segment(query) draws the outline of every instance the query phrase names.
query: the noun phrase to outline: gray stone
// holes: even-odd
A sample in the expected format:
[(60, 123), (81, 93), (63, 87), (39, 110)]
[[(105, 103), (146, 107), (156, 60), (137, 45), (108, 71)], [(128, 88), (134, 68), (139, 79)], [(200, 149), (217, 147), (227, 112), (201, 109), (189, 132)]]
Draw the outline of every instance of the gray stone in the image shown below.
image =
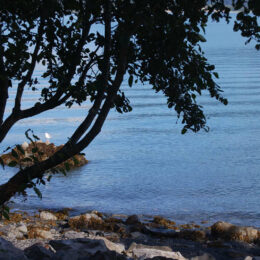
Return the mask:
[(7, 241), (0, 237), (0, 260), (26, 260), (28, 259), (25, 255), (23, 251), (15, 247), (8, 241)]
[(18, 231), (24, 234), (27, 234), (28, 230), (26, 225), (25, 224), (21, 222), (21, 223), (18, 224), (16, 228)]
[(40, 218), (43, 220), (52, 220), (56, 221), (57, 219), (57, 217), (53, 214), (50, 212), (46, 211), (42, 211), (40, 214)]
[(205, 253), (203, 255), (190, 258), (190, 260), (216, 260), (212, 255)]
[(112, 251), (104, 252), (106, 253), (98, 251), (97, 253), (92, 256), (89, 257), (88, 260), (126, 260), (130, 259), (126, 257), (126, 256), (115, 253), (117, 252)]
[(34, 230), (36, 231), (34, 231), (37, 238), (48, 239), (49, 239), (49, 240), (54, 238), (53, 234), (49, 231), (38, 228), (36, 229)]
[(94, 254), (99, 251), (102, 252), (114, 251), (120, 254), (125, 250), (125, 249), (124, 245), (114, 243), (106, 239), (107, 238), (94, 237), (93, 239), (87, 238), (83, 238), (71, 240), (54, 240), (49, 242), (52, 247), (57, 251), (55, 255), (55, 259), (62, 259), (66, 260), (67, 259), (71, 260), (71, 256), (74, 255), (74, 259), (79, 259), (76, 257), (83, 257), (83, 256), (87, 257)]
[(132, 225), (140, 223), (140, 221), (137, 215), (132, 215), (128, 217), (125, 223), (128, 225)]
[(258, 230), (254, 228), (250, 227), (244, 227), (236, 226), (232, 224), (226, 222), (222, 222), (220, 221), (211, 226), (211, 235), (217, 238), (221, 238), (230, 240), (234, 240), (248, 242), (253, 242), (257, 240), (258, 238)]
[(157, 257), (165, 257), (170, 259), (181, 260), (188, 260), (182, 256), (180, 252), (173, 252), (171, 248), (170, 247), (162, 246), (149, 246), (141, 244), (132, 243), (128, 250), (127, 251), (127, 255), (135, 259), (137, 258), (140, 259), (152, 258)]
[(20, 229), (15, 227), (16, 226), (11, 225), (5, 234), (7, 235), (8, 239), (12, 239), (10, 240), (16, 239), (20, 239), (24, 237), (24, 234), (18, 230)]
[(49, 250), (48, 250), (44, 247), (38, 244), (35, 244), (30, 247), (25, 249), (24, 252), (26, 256), (30, 259), (44, 260), (51, 259), (51, 257), (55, 254)]
[(84, 238), (88, 236), (86, 233), (82, 232), (78, 232), (71, 230), (69, 231), (68, 231), (63, 234), (64, 238), (69, 239)]

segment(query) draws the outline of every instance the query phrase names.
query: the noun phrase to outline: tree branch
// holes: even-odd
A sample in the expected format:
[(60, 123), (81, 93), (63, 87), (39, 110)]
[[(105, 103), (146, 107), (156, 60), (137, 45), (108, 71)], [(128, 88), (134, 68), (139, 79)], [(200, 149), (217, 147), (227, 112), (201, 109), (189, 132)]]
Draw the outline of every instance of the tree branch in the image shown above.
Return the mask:
[[(99, 115), (97, 119), (91, 129), (80, 142), (76, 144), (71, 144), (69, 140), (65, 146), (50, 157), (46, 160), (25, 169), (20, 171), (14, 176), (6, 183), (0, 186), (0, 205), (2, 205), (10, 199), (14, 194), (20, 190), (22, 186), (28, 182), (28, 175), (31, 180), (42, 177), (45, 171), (63, 162), (68, 159), (77, 154), (89, 145), (101, 130), (101, 129), (113, 103), (113, 99), (121, 85), (126, 70), (127, 62), (127, 54), (130, 36), (128, 34), (120, 44), (119, 57), (118, 68), (116, 76), (106, 98)], [(109, 71), (109, 65), (104, 71), (104, 72)], [(106, 75), (107, 81), (108, 81), (108, 74), (103, 74)]]
[(2, 45), (2, 25), (0, 28), (0, 54), (1, 52), (0, 59), (0, 126), (2, 125), (6, 104), (8, 97), (8, 79), (5, 70), (4, 62), (3, 57), (4, 49)]
[[(86, 118), (76, 130), (72, 136), (71, 136), (69, 144), (75, 144), (82, 136), (90, 126), (97, 114), (100, 107), (101, 106), (104, 95), (105, 90), (108, 85), (109, 74), (110, 70), (111, 40), (111, 26), (110, 5), (109, 0), (107, 0), (105, 4), (105, 12), (104, 16), (105, 24), (105, 35), (104, 56), (104, 60), (102, 70), (102, 82), (103, 80), (102, 88), (98, 90), (98, 93), (95, 101)], [(99, 47), (93, 52), (97, 54)], [(85, 69), (90, 67), (90, 63), (86, 67)], [(85, 72), (82, 73), (86, 73), (86, 70)]]
[(28, 71), (26, 75), (27, 76), (24, 76), (22, 81), (18, 84), (16, 97), (15, 100), (15, 104), (13, 109), (13, 113), (18, 113), (20, 110), (21, 104), (21, 100), (25, 85), (26, 85), (31, 78), (36, 65), (37, 57), (38, 53), (40, 49), (40, 45), (42, 41), (44, 30), (43, 32), (44, 22), (43, 18), (40, 19), (40, 24), (38, 28), (37, 38), (34, 51), (32, 55), (32, 59), (29, 70)]

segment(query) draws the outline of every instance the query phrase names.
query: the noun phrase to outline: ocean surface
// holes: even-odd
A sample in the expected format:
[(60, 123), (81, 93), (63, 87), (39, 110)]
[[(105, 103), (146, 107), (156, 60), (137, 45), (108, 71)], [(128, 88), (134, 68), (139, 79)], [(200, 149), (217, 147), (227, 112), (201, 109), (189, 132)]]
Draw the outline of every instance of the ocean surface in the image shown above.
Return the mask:
[[(232, 26), (222, 23), (210, 23), (205, 36), (208, 41), (203, 45), (206, 55), (211, 63), (215, 64), (220, 76), (219, 82), (230, 105), (225, 106), (211, 99), (206, 92), (198, 99), (205, 109), (208, 119), (209, 133), (202, 131), (196, 134), (190, 132), (181, 136), (182, 125), (177, 120), (175, 112), (167, 108), (166, 101), (161, 94), (155, 94), (149, 86), (138, 85), (130, 89), (125, 82), (123, 88), (133, 107), (133, 112), (122, 115), (112, 110), (101, 133), (85, 151), (89, 164), (79, 169), (71, 171), (67, 176), (57, 175), (42, 189), (43, 199), (39, 199), (30, 191), (28, 200), (24, 202), (19, 198), (14, 199), (13, 207), (22, 209), (33, 210), (39, 208), (57, 208), (72, 207), (74, 214), (93, 209), (109, 213), (152, 215), (162, 215), (173, 219), (180, 223), (207, 220), (211, 222), (223, 220), (238, 224), (260, 226), (260, 57), (260, 53), (255, 50), (253, 44), (245, 46), (245, 40), (239, 34), (232, 31)], [(45, 141), (44, 132), (50, 133), (55, 144), (63, 144), (86, 114), (89, 107), (87, 104), (80, 107), (76, 106), (71, 109), (60, 107), (50, 112), (17, 123), (0, 147), (1, 151), (7, 146), (26, 141), (24, 133), (29, 127)], [(31, 106), (37, 99), (39, 92), (32, 93), (26, 89), (23, 101), (25, 107)], [(0, 184), (5, 181), (17, 171), (8, 167), (3, 173), (1, 169)], [(14, 98), (14, 90), (10, 91), (10, 97)], [(10, 111), (13, 100), (7, 105)], [(48, 83), (41, 79), (42, 86)], [(40, 67), (36, 73), (40, 74)]]

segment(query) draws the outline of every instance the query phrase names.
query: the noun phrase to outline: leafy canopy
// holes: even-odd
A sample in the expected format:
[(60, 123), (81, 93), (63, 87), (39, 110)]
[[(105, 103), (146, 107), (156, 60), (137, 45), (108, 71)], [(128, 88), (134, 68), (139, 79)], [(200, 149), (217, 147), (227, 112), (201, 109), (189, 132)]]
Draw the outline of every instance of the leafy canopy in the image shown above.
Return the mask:
[[(6, 183), (0, 186), (0, 205), (4, 205), (12, 196), (28, 187), (36, 188), (33, 181), (41, 182), (44, 172), (74, 156), (88, 146), (101, 130), (111, 108), (115, 108), (120, 113), (131, 111), (130, 102), (121, 89), (122, 80), (127, 76), (129, 85), (147, 83), (157, 92), (162, 92), (167, 99), (168, 107), (174, 109), (184, 125), (182, 134), (189, 129), (196, 132), (202, 129), (208, 130), (202, 106), (197, 103), (196, 97), (206, 91), (214, 98), (227, 105), (227, 100), (222, 96), (220, 87), (215, 81), (218, 76), (214, 66), (208, 62), (200, 45), (205, 39), (203, 34), (209, 19), (230, 21), (229, 9), (223, 0), (140, 0), (0, 0), (0, 143), (16, 122), (22, 119), (34, 116), (63, 104), (69, 107), (76, 103), (80, 105), (88, 100), (93, 105), (86, 113), (85, 118), (64, 146), (51, 157), (19, 171)], [(260, 50), (260, 29), (257, 18), (260, 14), (260, 0), (233, 0), (232, 4), (237, 13), (234, 30), (240, 31), (248, 43), (253, 39), (256, 43), (256, 49)], [(23, 108), (22, 96), (25, 89), (40, 92), (39, 100), (31, 107)], [(14, 88), (16, 92), (14, 105), (10, 114), (6, 109), (9, 88), (13, 86), (15, 81), (19, 84)], [(35, 73), (36, 64), (42, 64), (41, 76)], [(49, 84), (42, 86), (41, 79), (46, 79)]]

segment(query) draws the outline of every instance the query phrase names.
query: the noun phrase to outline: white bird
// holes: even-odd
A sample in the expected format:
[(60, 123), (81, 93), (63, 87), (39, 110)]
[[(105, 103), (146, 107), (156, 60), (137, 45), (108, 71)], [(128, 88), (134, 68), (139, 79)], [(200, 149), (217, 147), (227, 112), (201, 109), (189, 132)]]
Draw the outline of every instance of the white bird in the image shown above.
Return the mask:
[(30, 145), (26, 142), (24, 142), (21, 146), (25, 151), (29, 146)]
[(51, 137), (51, 135), (50, 134), (46, 132), (45, 135), (46, 139), (50, 139)]
[(46, 139), (47, 139), (45, 143), (48, 145), (50, 144), (49, 138), (50, 140), (51, 136), (50, 134), (46, 132), (45, 135)]

